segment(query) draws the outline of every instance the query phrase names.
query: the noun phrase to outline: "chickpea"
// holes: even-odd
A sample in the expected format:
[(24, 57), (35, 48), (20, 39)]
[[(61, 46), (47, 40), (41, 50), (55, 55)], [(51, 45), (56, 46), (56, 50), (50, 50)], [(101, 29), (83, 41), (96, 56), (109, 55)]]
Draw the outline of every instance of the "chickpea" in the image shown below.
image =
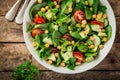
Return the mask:
[(52, 60), (48, 60), (48, 64), (52, 64), (53, 63)]
[(107, 38), (105, 36), (102, 40), (102, 41), (107, 42)]
[(39, 17), (38, 13), (37, 15), (36, 13), (34, 17), (36, 18)]
[(63, 67), (65, 67), (65, 63), (63, 62), (59, 64)]
[(90, 45), (90, 48), (94, 48), (95, 46), (94, 45)]
[(79, 22), (77, 25), (76, 23), (76, 27), (80, 27), (80, 26)]
[(75, 41), (71, 41), (72, 46), (74, 43), (75, 45)]
[(97, 16), (97, 19), (101, 19), (102, 17), (101, 13), (100, 15), (99, 13)]
[(69, 31), (70, 35), (72, 32), (73, 31)]
[(100, 30), (103, 32), (105, 32), (105, 29)]
[(93, 9), (94, 8), (90, 7), (90, 10), (93, 11)]
[(99, 48), (102, 49), (105, 47), (103, 45), (99, 45)]
[(44, 33), (47, 34), (50, 32), (47, 30), (45, 30)]
[(55, 7), (57, 4), (57, 2), (55, 0), (54, 3)]
[(86, 20), (82, 20), (82, 24), (86, 25), (87, 21), (86, 23)]
[(54, 54), (56, 58), (60, 55), (57, 53)]
[(38, 46), (37, 45), (36, 42), (33, 42), (32, 45), (34, 47)]
[(49, 6), (46, 6), (45, 9), (48, 10), (49, 8)]
[(68, 11), (71, 12), (73, 12), (71, 11), (73, 10), (71, 6), (69, 9), (68, 7)]
[(89, 32), (90, 31), (86, 30), (85, 29), (84, 34), (88, 34)]
[(84, 28), (87, 26), (84, 24), (82, 24), (81, 27)]
[(68, 30), (71, 30), (71, 28), (72, 27), (68, 26)]
[(56, 18), (58, 17), (54, 16), (54, 20), (58, 19)]
[(93, 14), (92, 17), (93, 18), (95, 19), (97, 16), (96, 14)]
[(104, 13), (103, 18), (107, 18), (107, 14), (105, 14)]
[(47, 10), (45, 8), (41, 8), (41, 12), (45, 12)]
[(90, 36), (90, 40), (93, 41), (94, 39), (94, 37), (92, 36)]
[(37, 1), (39, 4), (42, 3), (42, 0), (37, 0)]
[(57, 10), (59, 7), (60, 9), (60, 5), (56, 5)]
[(62, 46), (57, 46), (57, 50), (58, 48), (60, 51), (61, 47)]
[(89, 4), (88, 1), (85, 1), (85, 4), (88, 5)]
[(45, 44), (45, 47), (48, 48), (50, 47), (50, 44)]

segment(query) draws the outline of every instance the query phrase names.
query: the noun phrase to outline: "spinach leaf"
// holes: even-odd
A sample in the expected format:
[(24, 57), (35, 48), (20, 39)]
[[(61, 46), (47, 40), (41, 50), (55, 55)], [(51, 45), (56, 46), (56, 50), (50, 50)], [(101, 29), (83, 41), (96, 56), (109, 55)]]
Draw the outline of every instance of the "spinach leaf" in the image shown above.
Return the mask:
[(70, 70), (74, 70), (76, 59), (75, 57), (71, 57), (69, 61), (68, 67)]
[(88, 48), (89, 47), (83, 44), (82, 43), (79, 47), (78, 45), (78, 49), (79, 51), (84, 53), (87, 52)]
[(61, 23), (67, 22), (70, 18), (70, 15), (69, 15), (61, 14), (63, 15), (58, 15), (57, 18), (56, 23), (60, 24)]
[(44, 24), (38, 24), (34, 26), (34, 30), (36, 28), (41, 28), (39, 29), (45, 30), (49, 28), (49, 24), (51, 23), (46, 23)]
[(97, 14), (98, 10), (98, 5), (99, 7), (100, 0), (94, 0), (93, 9), (94, 14)]
[(28, 23), (27, 24), (26, 29), (27, 27), (27, 32), (32, 32), (33, 28), (33, 25), (32, 25)]
[(90, 11), (90, 10), (87, 6), (85, 9), (86, 18), (87, 20), (91, 20), (92, 18), (92, 11)]
[(59, 65), (61, 62), (62, 61), (60, 57), (60, 53), (57, 59), (56, 66), (60, 66)]
[(59, 29), (59, 31), (63, 34), (67, 33), (68, 32), (67, 28), (68, 28), (67, 24), (62, 25)]
[(106, 6), (102, 5), (100, 7), (99, 5), (99, 9), (98, 7), (99, 11), (102, 11), (104, 14), (106, 12), (107, 8)]
[(76, 39), (81, 39), (81, 37), (77, 31), (73, 32), (72, 32), (71, 36)]

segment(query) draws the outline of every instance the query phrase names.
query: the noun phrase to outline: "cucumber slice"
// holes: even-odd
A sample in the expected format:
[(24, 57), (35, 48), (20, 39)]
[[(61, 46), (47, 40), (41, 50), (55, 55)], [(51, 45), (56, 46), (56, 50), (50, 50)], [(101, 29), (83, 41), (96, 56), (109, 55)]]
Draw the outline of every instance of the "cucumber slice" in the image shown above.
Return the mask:
[(53, 61), (56, 61), (55, 55), (53, 54), (52, 54), (47, 58)]
[(106, 28), (107, 34), (108, 41), (111, 37), (112, 33), (112, 27), (110, 25)]
[(105, 27), (108, 26), (109, 22), (108, 19), (105, 19), (104, 21), (104, 25)]
[(101, 32), (101, 29), (99, 25), (91, 25), (92, 30), (97, 32)]
[(107, 36), (107, 34), (102, 32), (100, 32), (99, 31), (98, 36), (102, 37)]
[(94, 36), (94, 41), (93, 41), (95, 46), (99, 46), (101, 42), (100, 38), (96, 35), (94, 33), (93, 38)]
[(92, 57), (88, 57), (84, 60), (88, 63), (94, 60), (94, 57), (90, 56)]
[(80, 34), (82, 40), (83, 39), (87, 37), (87, 35), (83, 33), (85, 32), (83, 31), (82, 31), (78, 34)]

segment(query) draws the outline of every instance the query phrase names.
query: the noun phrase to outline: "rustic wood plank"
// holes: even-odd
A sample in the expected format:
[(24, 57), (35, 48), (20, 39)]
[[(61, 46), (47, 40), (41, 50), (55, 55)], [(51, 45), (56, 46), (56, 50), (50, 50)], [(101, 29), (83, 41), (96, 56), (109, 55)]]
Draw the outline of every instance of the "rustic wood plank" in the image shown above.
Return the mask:
[[(5, 15), (6, 13), (13, 5), (17, 0), (10, 0), (12, 1), (4, 0), (0, 0), (0, 15)], [(114, 11), (116, 16), (120, 16), (120, 12), (119, 14), (120, 11), (120, 7), (119, 9), (120, 5), (120, 1), (118, 0), (109, 0), (110, 3)]]
[(8, 22), (4, 17), (5, 16), (1, 17), (0, 15), (0, 42), (24, 42), (22, 30), (22, 25), (17, 25), (17, 24), (12, 22)]
[[(40, 73), (38, 77), (41, 79), (39, 80), (120, 80), (120, 72), (118, 71), (112, 72), (114, 71), (105, 72), (107, 71), (98, 71), (100, 72), (96, 71), (89, 71), (77, 74), (70, 75), (55, 73), (57, 72), (48, 71), (44, 71), (44, 73), (43, 71), (41, 75)], [(12, 76), (13, 72), (0, 72), (0, 80), (13, 80), (13, 77)]]
[(1, 42), (0, 47), (0, 71), (12, 71), (13, 70), (22, 63), (27, 60), (31, 60), (32, 57), (31, 56), (29, 53), (29, 52), (26, 47), (25, 44), (2, 44)]
[[(24, 42), (22, 29), (22, 25), (18, 25), (15, 23), (9, 22), (3, 17), (5, 16), (0, 16), (0, 29), (1, 27), (0, 31), (0, 35), (1, 33), (0, 38), (0, 42)], [(117, 30), (115, 42), (118, 43), (120, 43), (120, 36), (119, 38), (120, 34), (120, 26), (119, 28), (120, 24), (119, 21), (120, 23), (120, 17), (116, 17), (117, 25)]]
[[(0, 71), (7, 71), (11, 70), (10, 71), (14, 70), (14, 68), (21, 64), (23, 62), (27, 60), (31, 60), (31, 57), (28, 50), (25, 45), (26, 44), (19, 44), (15, 43), (17, 44), (10, 43), (4, 44), (5, 43), (0, 43), (0, 64), (2, 64), (0, 67)], [(99, 65), (92, 69), (93, 70), (120, 70), (120, 48), (119, 50), (120, 46), (120, 43), (115, 43), (112, 48), (112, 49), (108, 55)], [(33, 64), (35, 64), (39, 69), (44, 70), (49, 70), (47, 69), (41, 65), (33, 58), (32, 59)]]

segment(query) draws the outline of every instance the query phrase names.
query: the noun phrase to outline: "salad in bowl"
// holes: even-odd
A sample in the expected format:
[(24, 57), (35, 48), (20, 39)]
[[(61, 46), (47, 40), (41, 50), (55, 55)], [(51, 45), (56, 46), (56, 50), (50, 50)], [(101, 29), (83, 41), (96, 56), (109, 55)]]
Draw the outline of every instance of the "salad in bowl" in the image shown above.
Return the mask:
[[(25, 15), (29, 16), (29, 21), (26, 21), (26, 18), (24, 18), (24, 22), (27, 22), (23, 24), (24, 28), (23, 27), (24, 36), (27, 46), (31, 52), (31, 53), (41, 64), (50, 69), (55, 69), (54, 71), (59, 72), (62, 70), (66, 70), (62, 72), (64, 73), (69, 73), (67, 72), (73, 73), (84, 72), (80, 69), (87, 68), (83, 71), (87, 70), (93, 67), (103, 60), (104, 58), (108, 53), (111, 47), (114, 40), (115, 34), (115, 29), (112, 28), (112, 26), (115, 26), (115, 21), (113, 13), (110, 8), (110, 10), (112, 13), (114, 21), (112, 25), (111, 25), (108, 12), (107, 11), (109, 6), (110, 7), (111, 8), (108, 2), (105, 3), (108, 5), (108, 7), (104, 4), (103, 5), (104, 0), (53, 0), (39, 0), (31, 3), (27, 10), (28, 10)], [(82, 66), (86, 65), (83, 68)], [(108, 51), (106, 50), (108, 47)], [(85, 67), (89, 66), (88, 68)], [(110, 45), (109, 46), (109, 47), (106, 46)]]

